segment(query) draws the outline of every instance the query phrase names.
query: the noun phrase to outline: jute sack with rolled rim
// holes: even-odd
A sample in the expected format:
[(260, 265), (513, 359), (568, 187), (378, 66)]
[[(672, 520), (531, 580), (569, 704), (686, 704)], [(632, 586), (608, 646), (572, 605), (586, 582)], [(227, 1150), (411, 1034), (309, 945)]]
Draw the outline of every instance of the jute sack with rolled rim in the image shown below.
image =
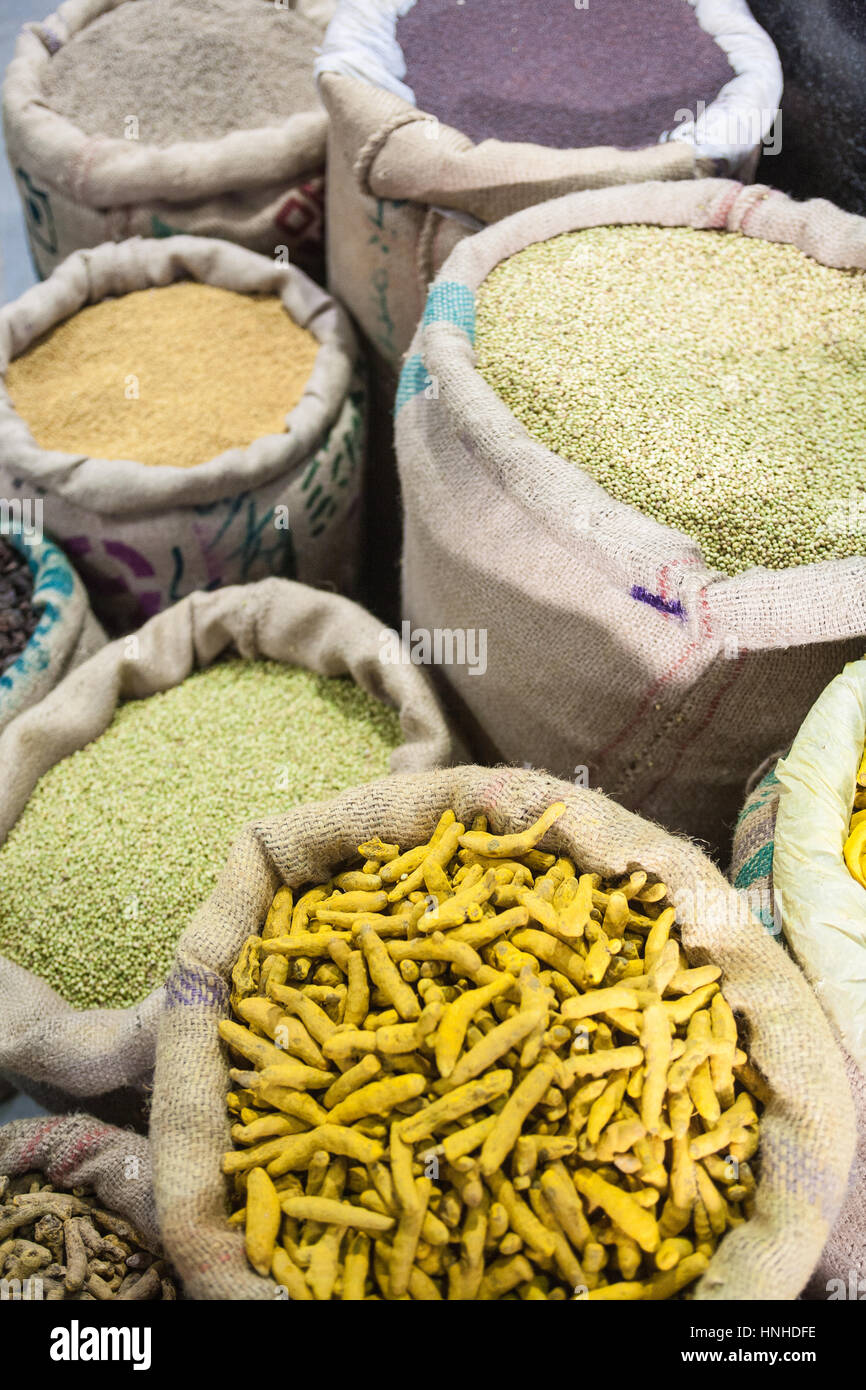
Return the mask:
[[(855, 1285), (866, 1277), (866, 1077), (844, 1044), (840, 1042), (847, 1078), (854, 1101), (857, 1136), (855, 1155), (842, 1208), (804, 1294), (809, 1300), (860, 1297)], [(735, 830), (730, 877), (736, 889), (789, 949), (779, 897), (774, 892), (774, 853), (777, 835), (777, 818), (781, 788), (776, 772), (779, 753), (760, 768), (745, 802)], [(856, 1288), (851, 1292), (851, 1276)]]
[[(405, 741), (390, 757), (393, 772), (414, 772), (437, 767), (454, 759), (450, 733), (426, 674), (414, 666), (381, 662), (380, 622), (348, 599), (276, 578), (191, 596), (144, 625), (133, 647), (126, 638), (114, 641), (69, 676), (37, 706), (19, 716), (0, 736), (0, 765), (7, 771), (0, 797), (0, 844), (6, 839), (41, 775), (63, 758), (95, 739), (108, 727), (120, 700), (144, 697), (176, 686), (195, 669), (208, 666), (230, 648), (249, 661), (264, 658), (295, 664), (325, 676), (350, 676), (365, 691), (398, 710)], [(52, 1109), (83, 1103), (109, 1119), (137, 1117), (154, 1068), (157, 1018), (164, 998), (162, 986), (132, 1008), (76, 1010), (39, 978), (0, 955), (0, 1073)]]
[(749, 1057), (766, 1080), (767, 1102), (761, 1121), (760, 1167), (754, 1219), (728, 1233), (695, 1293), (702, 1299), (789, 1299), (797, 1297), (816, 1263), (842, 1199), (854, 1145), (851, 1098), (830, 1029), (800, 972), (750, 915), (745, 904), (695, 845), (633, 815), (603, 796), (531, 771), (463, 766), (430, 774), (385, 778), (322, 803), (254, 823), (236, 840), (216, 888), (181, 938), (160, 1024), (151, 1123), (157, 1209), (168, 1255), (193, 1298), (273, 1299), (275, 1286), (246, 1267), (243, 1232), (227, 1225), (227, 1192), (220, 1159), (231, 1143), (225, 1096), (230, 1086), (227, 1054), (218, 1037), (217, 1023), (228, 1014), (231, 970), (246, 936), (260, 931), (276, 886), (324, 880), (373, 833), (407, 847), (428, 839), (442, 811), (451, 807), (463, 821), (482, 811), (500, 834), (522, 829), (558, 799), (568, 807), (543, 841), (544, 848), (572, 857), (584, 871), (619, 875), (637, 864), (664, 880), (680, 910), (683, 945), (690, 962), (719, 964), (726, 997), (744, 1024)]
[(782, 94), (782, 72), (774, 44), (752, 17), (745, 0), (690, 0), (700, 25), (718, 41), (729, 57), (735, 75), (697, 121), (684, 120), (667, 142), (633, 152), (607, 147), (564, 149), (486, 139), (479, 144), (416, 107), (412, 91), (401, 81), (406, 67), (395, 33), (398, 16), (412, 6), (404, 0), (340, 0), (315, 66), (320, 92), (329, 116), (326, 195), (327, 221), (341, 232), (327, 240), (328, 283), (355, 316), (368, 338), (393, 368), (400, 362), (423, 311), (428, 285), (455, 245), (474, 231), (518, 211), (569, 192), (659, 179), (690, 180), (717, 173), (753, 178), (761, 141), (768, 135)]
[[(44, 278), (67, 256), (80, 249), (135, 236), (165, 236), (178, 233), (224, 238), (273, 257), (278, 247), (286, 247), (294, 259), (320, 251), (323, 234), (324, 175), (327, 117), (320, 106), (263, 129), (235, 131), (223, 138), (174, 144), (163, 148), (135, 140), (91, 137), (45, 104), (42, 79), (54, 53), (83, 28), (126, 0), (66, 0), (55, 13), (22, 29), (3, 83), (3, 119), (7, 153), (20, 193), (32, 255), (39, 275)], [(334, 7), (330, 0), (297, 0), (292, 7), (315, 23), (326, 24)]]
[(0, 374), (41, 335), (82, 308), (111, 296), (188, 279), (244, 293), (278, 295), (291, 317), (321, 343), (302, 399), (286, 416), (284, 433), (267, 435), (192, 467), (148, 466), (132, 460), (107, 460), (40, 448), (0, 379), (0, 495), (44, 498), (45, 528), (60, 541), (84, 574), (96, 611), (115, 631), (133, 626), (193, 591), (260, 579), (273, 574), (353, 591), (358, 561), (358, 517), (365, 436), (365, 405), (355, 336), (344, 310), (300, 270), (222, 241), (188, 237), (110, 243), (73, 255), (47, 280), (0, 310)]
[(543, 767), (561, 776), (587, 778), (630, 808), (719, 847), (727, 845), (747, 776), (769, 751), (790, 740), (813, 701), (846, 659), (860, 654), (866, 623), (866, 560), (860, 557), (777, 571), (755, 567), (733, 578), (710, 571), (697, 543), (617, 501), (582, 470), (533, 439), (475, 368), (473, 333), (476, 290), (497, 264), (532, 243), (583, 227), (640, 223), (721, 230), (793, 244), (828, 266), (866, 268), (866, 220), (819, 200), (801, 204), (768, 189), (721, 179), (685, 183), (652, 183), (574, 194), (514, 216), (459, 244), (437, 277), (403, 372), (397, 400), (396, 445), (404, 508), (403, 613), (413, 624), (426, 629), (487, 628), (487, 671), (481, 680), (454, 664), (441, 671), (506, 762)]
[(130, 1220), (153, 1254), (160, 1254), (162, 1250), (156, 1216), (152, 1179), (151, 1149), (147, 1138), (130, 1130), (104, 1124), (90, 1114), (78, 1112), (68, 1115), (21, 1119), (0, 1127), (0, 1175), (16, 1176), (32, 1171), (42, 1172), (58, 1191), (81, 1186), (94, 1193), (105, 1208)]
[(34, 607), (41, 610), (38, 622), (27, 645), (16, 660), (0, 676), (0, 730), (25, 709), (38, 702), (67, 674), (105, 645), (105, 634), (91, 611), (83, 584), (62, 552), (50, 542), (13, 534), (3, 538), (26, 557), (32, 574)]

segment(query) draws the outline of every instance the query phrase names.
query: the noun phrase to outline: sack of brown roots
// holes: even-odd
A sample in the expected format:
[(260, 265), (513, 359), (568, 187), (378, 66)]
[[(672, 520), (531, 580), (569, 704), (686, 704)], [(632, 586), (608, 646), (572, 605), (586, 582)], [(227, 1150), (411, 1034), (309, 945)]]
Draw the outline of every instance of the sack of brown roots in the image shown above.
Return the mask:
[(162, 1257), (154, 1209), (150, 1152), (146, 1137), (101, 1123), (88, 1114), (17, 1120), (0, 1128), (0, 1300), (144, 1301), (173, 1300), (177, 1292), (173, 1274)]

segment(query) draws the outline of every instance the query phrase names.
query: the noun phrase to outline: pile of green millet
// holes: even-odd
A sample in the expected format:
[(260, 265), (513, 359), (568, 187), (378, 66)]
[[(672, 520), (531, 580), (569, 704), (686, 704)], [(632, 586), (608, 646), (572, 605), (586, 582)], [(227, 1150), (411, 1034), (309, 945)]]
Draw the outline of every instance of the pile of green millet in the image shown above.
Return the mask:
[(777, 569), (863, 553), (862, 528), (848, 524), (866, 505), (866, 274), (826, 267), (792, 246), (722, 232), (637, 225), (586, 229), (536, 243), (497, 266), (478, 291), (477, 368), (531, 435), (557, 454), (582, 468), (615, 498), (698, 542), (710, 568), (732, 576), (756, 565)]
[(403, 741), (397, 712), (379, 703), (349, 679), (325, 677), (278, 662), (231, 659), (195, 672), (173, 689), (121, 705), (103, 734), (44, 773), (0, 852), (0, 953), (37, 974), (75, 1007), (125, 1007), (138, 1002), (165, 980), (179, 936), (213, 888), (233, 840), (247, 823), (388, 774), (391, 753)]

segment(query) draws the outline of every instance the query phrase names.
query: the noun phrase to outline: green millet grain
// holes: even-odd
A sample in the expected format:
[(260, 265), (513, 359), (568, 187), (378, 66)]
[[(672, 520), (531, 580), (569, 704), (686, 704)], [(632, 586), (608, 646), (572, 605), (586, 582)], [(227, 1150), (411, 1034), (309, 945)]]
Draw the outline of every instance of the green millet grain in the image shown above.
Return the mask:
[(402, 741), (398, 715), (347, 679), (322, 677), (278, 662), (231, 659), (194, 673), (174, 689), (121, 705), (105, 733), (46, 772), (0, 851), (0, 953), (41, 976), (75, 1007), (125, 1007), (140, 1001), (166, 978), (178, 937), (213, 888), (232, 841), (247, 822), (388, 774), (390, 754)]
[(478, 370), (534, 438), (596, 479), (610, 495), (699, 543), (710, 567), (732, 576), (756, 564), (775, 569), (863, 553), (862, 527), (849, 523), (866, 509), (866, 274), (825, 267), (794, 248), (734, 233), (630, 225), (582, 230), (537, 243), (498, 265), (478, 293), (476, 340)]

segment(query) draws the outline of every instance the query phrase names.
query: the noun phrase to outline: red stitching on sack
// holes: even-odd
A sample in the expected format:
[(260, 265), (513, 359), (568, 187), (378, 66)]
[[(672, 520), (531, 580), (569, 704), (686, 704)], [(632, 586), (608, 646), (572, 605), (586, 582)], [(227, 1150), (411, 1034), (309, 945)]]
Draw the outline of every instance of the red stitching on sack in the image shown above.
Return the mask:
[(715, 716), (721, 702), (743, 673), (743, 660), (747, 652), (741, 651), (733, 663), (734, 669), (730, 678), (719, 690), (708, 708), (705, 718), (681, 746), (679, 754), (664, 773), (658, 778), (644, 794), (646, 798), (651, 797), (664, 780), (676, 771), (680, 765), (687, 749), (711, 723)]
[(706, 224), (708, 228), (722, 229), (726, 228), (728, 217), (732, 208), (743, 191), (745, 186), (739, 182), (733, 189), (726, 194), (715, 214), (713, 220)]
[(198, 1273), (202, 1274), (206, 1274), (217, 1265), (223, 1265), (234, 1260), (237, 1254), (236, 1250), (230, 1250), (222, 1253), (216, 1257), (198, 1266)]
[(68, 1178), (83, 1158), (95, 1148), (99, 1140), (109, 1132), (106, 1127), (101, 1126), (97, 1129), (92, 1129), (78, 1140), (64, 1160), (52, 1165), (52, 1172), (62, 1181)]
[(653, 699), (655, 694), (670, 682), (679, 669), (700, 646), (700, 642), (692, 642), (684, 651), (671, 668), (649, 687), (641, 703), (632, 718), (612, 740), (600, 750), (597, 756), (600, 763), (616, 748), (641, 720), (649, 704)]
[[(682, 665), (700, 645), (700, 640), (690, 644), (674, 665), (649, 688), (630, 721), (598, 753), (600, 772), (604, 761), (622, 742), (641, 720), (656, 693), (669, 683)], [(698, 595), (701, 614), (701, 639), (712, 637), (712, 624), (706, 587)], [(669, 595), (668, 577), (673, 566), (667, 565), (662, 567), (657, 576), (657, 585), (660, 595), (667, 599)], [(702, 557), (695, 557), (676, 563), (683, 566), (703, 564)]]
[(479, 804), (489, 811), (495, 810), (498, 805), (502, 793), (518, 770), (509, 768), (505, 768), (500, 771), (498, 776), (487, 782), (479, 794)]
[(705, 586), (700, 592), (699, 597), (702, 626), (702, 636), (709, 639), (713, 636), (713, 627), (710, 612), (709, 601), (706, 588)]
[(766, 191), (762, 196), (753, 200), (747, 208), (740, 221), (740, 231), (745, 234), (746, 230), (747, 224), (753, 215), (771, 196), (774, 191)]
[[(664, 565), (658, 573), (657, 586), (659, 595), (665, 600), (669, 599), (668, 578), (670, 571), (674, 568), (684, 568), (697, 565), (701, 566), (705, 563), (702, 556), (697, 556), (688, 559), (675, 562), (675, 565)], [(702, 626), (702, 636), (708, 638), (712, 636), (712, 623), (706, 591), (706, 586), (700, 592), (698, 596), (701, 608)]]
[(85, 195), (86, 186), (93, 160), (104, 142), (103, 138), (99, 137), (88, 141), (81, 155), (75, 161), (76, 175), (74, 181), (75, 194), (84, 201), (88, 201)]
[(26, 1171), (26, 1164), (39, 1147), (41, 1143), (61, 1122), (64, 1117), (60, 1116), (47, 1121), (39, 1127), (31, 1141), (27, 1144), (22, 1152), (21, 1158), (25, 1163), (25, 1167), (20, 1171)]
[(657, 584), (658, 591), (661, 596), (667, 599), (669, 595), (667, 587), (669, 575), (672, 569), (698, 565), (704, 565), (703, 556), (696, 556), (677, 561), (672, 564), (666, 564), (658, 571)]

